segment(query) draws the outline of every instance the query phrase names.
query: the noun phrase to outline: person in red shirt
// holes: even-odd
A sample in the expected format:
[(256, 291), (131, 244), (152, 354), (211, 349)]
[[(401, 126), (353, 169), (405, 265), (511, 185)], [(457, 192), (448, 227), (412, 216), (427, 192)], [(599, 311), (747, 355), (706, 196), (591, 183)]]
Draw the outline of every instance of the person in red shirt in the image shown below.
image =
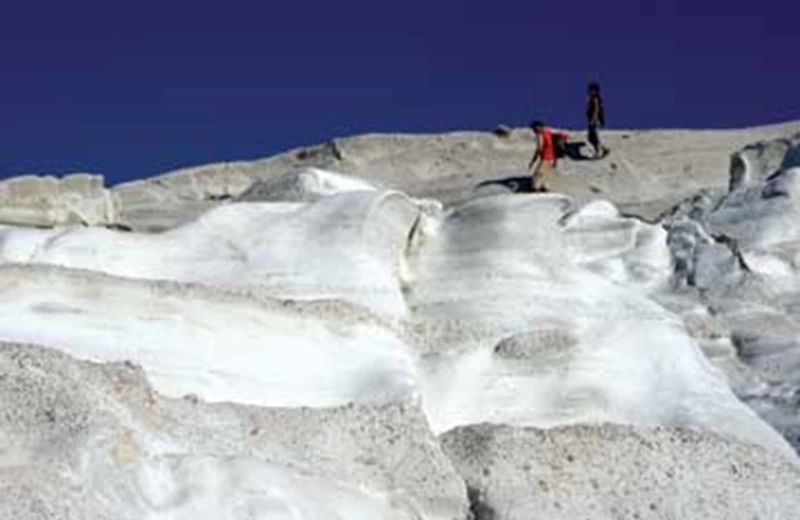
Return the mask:
[[(545, 123), (541, 121), (534, 121), (530, 126), (537, 137), (537, 148), (528, 166), (529, 170), (533, 170), (532, 183), (532, 192), (548, 192), (549, 190), (546, 184), (546, 180), (555, 170), (558, 156), (557, 141), (560, 140), (567, 141), (567, 134), (554, 132), (550, 129), (546, 127)], [(534, 167), (538, 159), (538, 164)]]

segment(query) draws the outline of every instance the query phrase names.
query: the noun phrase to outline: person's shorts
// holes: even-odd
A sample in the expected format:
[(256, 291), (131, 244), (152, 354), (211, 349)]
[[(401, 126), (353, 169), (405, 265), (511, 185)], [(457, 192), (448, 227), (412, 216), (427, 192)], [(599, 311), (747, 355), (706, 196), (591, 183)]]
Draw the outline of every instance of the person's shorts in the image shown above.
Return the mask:
[(599, 134), (598, 129), (599, 131), (599, 125), (590, 123), (588, 127), (588, 139), (589, 143), (596, 147), (596, 146), (600, 144)]

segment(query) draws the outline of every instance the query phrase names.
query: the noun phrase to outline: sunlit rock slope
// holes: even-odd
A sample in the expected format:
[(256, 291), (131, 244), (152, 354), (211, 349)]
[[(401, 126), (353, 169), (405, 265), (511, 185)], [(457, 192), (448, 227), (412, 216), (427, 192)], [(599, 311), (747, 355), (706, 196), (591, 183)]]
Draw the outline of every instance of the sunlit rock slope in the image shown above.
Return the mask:
[[(527, 133), (357, 137), (255, 163), (204, 167), (92, 192), (105, 201), (94, 214), (79, 208), (88, 195), (59, 195), (49, 207), (13, 212), (0, 229), (0, 454), (0, 516), (12, 518), (338, 518), (435, 519), (528, 518), (532, 509), (550, 518), (794, 518), (800, 494), (800, 378), (800, 279), (798, 275), (798, 123), (738, 131), (613, 133), (608, 137), (614, 151), (606, 161), (565, 160), (551, 194), (514, 193), (522, 181), (511, 167), (526, 160), (532, 143)], [(20, 209), (36, 199), (35, 188), (8, 203)], [(42, 181), (61, 194), (74, 181)]]

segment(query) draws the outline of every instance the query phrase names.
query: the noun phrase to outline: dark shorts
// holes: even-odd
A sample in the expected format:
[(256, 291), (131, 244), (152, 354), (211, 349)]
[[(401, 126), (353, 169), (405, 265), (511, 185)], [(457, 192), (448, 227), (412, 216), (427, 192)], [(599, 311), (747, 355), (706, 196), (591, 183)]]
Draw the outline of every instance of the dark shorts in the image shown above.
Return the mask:
[(590, 123), (588, 127), (588, 139), (589, 143), (596, 147), (600, 142), (598, 130), (599, 130), (599, 125)]

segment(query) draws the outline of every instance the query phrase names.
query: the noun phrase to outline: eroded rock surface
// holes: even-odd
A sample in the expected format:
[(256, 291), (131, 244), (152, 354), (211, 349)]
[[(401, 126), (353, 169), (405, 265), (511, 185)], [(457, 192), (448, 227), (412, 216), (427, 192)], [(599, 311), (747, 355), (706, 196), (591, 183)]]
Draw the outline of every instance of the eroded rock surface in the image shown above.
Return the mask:
[(5, 343), (0, 346), (0, 436), (4, 463), (0, 471), (0, 517), (24, 519), (56, 518), (65, 519), (215, 518), (324, 519), (358, 518), (462, 520), (466, 515), (466, 489), (427, 428), (423, 414), (411, 403), (376, 407), (269, 409), (228, 404), (211, 406), (190, 397), (176, 400), (164, 398), (151, 390), (141, 369), (130, 363), (97, 364), (78, 361), (60, 352), (39, 347)]
[[(475, 518), (529, 518), (532, 510), (548, 518), (793, 518), (798, 515), (798, 458), (786, 440), (800, 447), (800, 321), (798, 195), (797, 123), (737, 132), (608, 132), (613, 155), (604, 161), (581, 161), (579, 145), (552, 184), (563, 194), (512, 194), (525, 183), (515, 170), (531, 157), (532, 137), (520, 130), (435, 136), (361, 136), (290, 152), (262, 161), (200, 167), (107, 189), (95, 178), (8, 181), (0, 186), (29, 208), (8, 214), (36, 216), (23, 224), (57, 228), (0, 227), (0, 339), (17, 343), (0, 344), (0, 496), (0, 516), (19, 518), (314, 518), (463, 519), (467, 516), (466, 488), (440, 450), (433, 434), (451, 430), (441, 440), (469, 486)], [(763, 141), (734, 154), (728, 185), (724, 168), (731, 151), (757, 139)], [(43, 181), (55, 198), (37, 200)]]
[(114, 205), (109, 192), (104, 186), (103, 177), (99, 175), (81, 174), (74, 174), (62, 178), (29, 176), (17, 177), (0, 182), (0, 224), (46, 227), (61, 225), (105, 225), (115, 222)]
[(705, 432), (665, 428), (646, 429), (614, 425), (565, 427), (548, 430), (482, 424), (455, 429), (441, 436), (443, 448), (465, 479), (469, 490), (473, 515), (478, 520), (526, 520), (537, 518), (573, 520), (586, 519), (598, 520), (619, 518), (703, 520), (713, 518), (737, 520), (794, 518), (800, 515), (800, 471), (798, 467), (757, 447), (727, 441)]

